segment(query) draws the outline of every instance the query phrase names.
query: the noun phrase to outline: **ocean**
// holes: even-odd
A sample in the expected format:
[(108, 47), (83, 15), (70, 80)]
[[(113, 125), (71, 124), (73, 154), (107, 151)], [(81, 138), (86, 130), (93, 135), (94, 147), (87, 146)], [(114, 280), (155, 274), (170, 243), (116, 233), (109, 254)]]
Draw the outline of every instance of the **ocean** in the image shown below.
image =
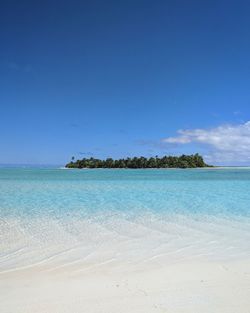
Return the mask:
[(186, 260), (235, 260), (250, 257), (250, 168), (172, 169), (146, 169), (142, 170), (118, 169), (89, 169), (23, 168), (0, 168), (0, 272), (5, 272), (42, 265), (55, 269), (62, 266), (71, 267), (75, 264), (85, 266), (102, 264), (110, 262), (117, 264), (124, 262), (135, 266), (152, 262), (159, 264), (172, 264)]

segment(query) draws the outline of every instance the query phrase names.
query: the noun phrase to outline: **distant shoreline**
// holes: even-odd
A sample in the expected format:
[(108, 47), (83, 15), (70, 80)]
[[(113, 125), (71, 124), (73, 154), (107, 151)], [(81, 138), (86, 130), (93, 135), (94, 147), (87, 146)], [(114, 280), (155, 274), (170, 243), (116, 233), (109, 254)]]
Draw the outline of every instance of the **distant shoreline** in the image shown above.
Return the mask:
[(164, 167), (160, 168), (104, 168), (106, 167), (94, 168), (89, 167), (81, 168), (74, 168), (62, 167), (58, 169), (78, 170), (184, 170), (207, 169), (215, 169), (219, 167), (195, 167), (193, 168), (189, 167), (183, 168), (179, 167), (165, 168)]
[(83, 168), (75, 168), (61, 167), (58, 169), (69, 170), (214, 170), (233, 169), (250, 169), (250, 166), (214, 166), (212, 167), (205, 167), (187, 168), (145, 168), (87, 168), (89, 167)]

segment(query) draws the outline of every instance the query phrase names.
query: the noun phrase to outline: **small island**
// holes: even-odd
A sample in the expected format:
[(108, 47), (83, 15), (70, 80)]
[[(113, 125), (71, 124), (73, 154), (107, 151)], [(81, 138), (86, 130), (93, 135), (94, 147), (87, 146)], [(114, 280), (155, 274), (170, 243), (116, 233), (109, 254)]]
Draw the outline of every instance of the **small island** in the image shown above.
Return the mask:
[(91, 157), (92, 158), (84, 158), (81, 160), (75, 160), (73, 156), (71, 162), (65, 165), (66, 168), (76, 168), (80, 169), (85, 168), (124, 168), (135, 169), (158, 168), (197, 168), (210, 167), (212, 166), (205, 163), (202, 156), (197, 153), (192, 155), (170, 156), (165, 156), (161, 157), (161, 158), (157, 156), (148, 158), (144, 157), (136, 157), (130, 158), (116, 159), (108, 158), (104, 160)]

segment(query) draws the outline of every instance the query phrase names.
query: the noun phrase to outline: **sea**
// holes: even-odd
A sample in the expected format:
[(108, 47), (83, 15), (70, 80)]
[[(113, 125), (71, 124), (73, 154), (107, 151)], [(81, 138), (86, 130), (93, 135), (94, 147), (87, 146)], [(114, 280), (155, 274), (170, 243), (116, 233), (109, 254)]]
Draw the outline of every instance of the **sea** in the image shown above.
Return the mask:
[(43, 266), (52, 270), (62, 266), (66, 268), (75, 264), (85, 267), (112, 262), (116, 264), (127, 263), (135, 266), (154, 262), (158, 266), (191, 260), (196, 261), (235, 260), (250, 257), (250, 168), (163, 169), (70, 169), (47, 167), (0, 167), (0, 273), (38, 266)]

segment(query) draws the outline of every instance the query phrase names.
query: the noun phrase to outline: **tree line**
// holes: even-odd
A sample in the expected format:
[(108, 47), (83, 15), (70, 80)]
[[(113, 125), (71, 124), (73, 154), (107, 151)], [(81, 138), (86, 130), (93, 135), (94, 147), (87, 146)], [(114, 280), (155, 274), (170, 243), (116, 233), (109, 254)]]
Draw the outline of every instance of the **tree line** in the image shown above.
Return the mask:
[(197, 153), (190, 155), (172, 156), (168, 156), (158, 157), (158, 156), (146, 158), (147, 157), (136, 157), (130, 158), (116, 159), (108, 158), (104, 160), (91, 157), (92, 158), (84, 158), (81, 160), (75, 160), (73, 156), (70, 163), (66, 164), (67, 168), (125, 168), (137, 169), (142, 168), (188, 168), (207, 167), (209, 166), (204, 161), (202, 156)]

